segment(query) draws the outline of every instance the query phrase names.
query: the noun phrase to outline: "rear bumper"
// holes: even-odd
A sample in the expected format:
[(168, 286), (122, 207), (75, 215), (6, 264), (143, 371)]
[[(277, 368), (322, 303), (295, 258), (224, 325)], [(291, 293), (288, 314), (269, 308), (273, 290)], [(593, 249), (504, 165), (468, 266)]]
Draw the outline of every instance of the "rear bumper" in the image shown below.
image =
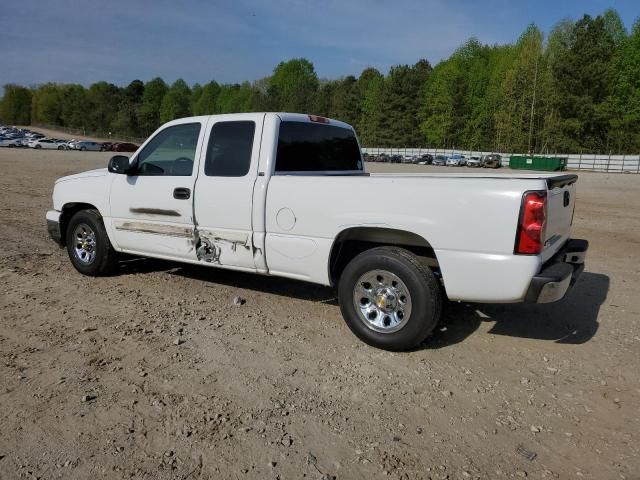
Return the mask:
[(540, 273), (533, 277), (525, 297), (525, 303), (551, 303), (560, 300), (575, 283), (584, 269), (584, 264), (588, 247), (588, 241), (577, 239), (570, 239), (566, 244), (557, 254), (544, 264)]
[(46, 215), (47, 227), (48, 232), (51, 239), (55, 241), (59, 246), (63, 246), (60, 224), (60, 220), (61, 212), (54, 210), (49, 210)]

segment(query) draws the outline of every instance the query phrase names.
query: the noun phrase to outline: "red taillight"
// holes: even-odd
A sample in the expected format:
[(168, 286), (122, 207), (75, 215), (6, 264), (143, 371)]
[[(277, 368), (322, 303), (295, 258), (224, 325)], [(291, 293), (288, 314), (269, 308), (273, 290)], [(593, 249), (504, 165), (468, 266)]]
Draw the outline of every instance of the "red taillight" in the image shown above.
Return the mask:
[(529, 192), (524, 195), (520, 220), (517, 237), (515, 254), (537, 254), (541, 252), (543, 248), (546, 222), (546, 192)]
[(324, 117), (316, 115), (308, 115), (310, 121), (317, 123), (322, 123), (326, 124), (330, 123), (328, 119)]

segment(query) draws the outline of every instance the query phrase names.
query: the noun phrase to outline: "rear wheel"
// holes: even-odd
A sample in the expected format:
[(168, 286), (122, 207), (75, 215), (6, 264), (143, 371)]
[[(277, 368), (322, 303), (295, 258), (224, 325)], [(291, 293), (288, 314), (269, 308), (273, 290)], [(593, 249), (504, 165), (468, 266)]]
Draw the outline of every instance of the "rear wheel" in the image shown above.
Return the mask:
[(428, 267), (421, 262), (419, 258), (407, 250), (396, 247), (379, 247), (364, 252), (353, 259), (347, 266), (341, 276), (338, 289), (340, 307), (345, 321), (354, 334), (368, 344), (382, 349), (394, 351), (408, 350), (417, 346), (431, 333), (438, 323), (442, 306), (442, 295), (438, 282)]
[(113, 272), (117, 264), (116, 254), (110, 242), (100, 215), (95, 209), (80, 211), (73, 215), (68, 225), (66, 233), (66, 243), (68, 254), (73, 265), (81, 273), (91, 276), (107, 275)]
[(80, 151), (86, 151), (86, 147), (82, 147), (81, 146)]
[(59, 150), (64, 150), (64, 147), (61, 145), (56, 148)]

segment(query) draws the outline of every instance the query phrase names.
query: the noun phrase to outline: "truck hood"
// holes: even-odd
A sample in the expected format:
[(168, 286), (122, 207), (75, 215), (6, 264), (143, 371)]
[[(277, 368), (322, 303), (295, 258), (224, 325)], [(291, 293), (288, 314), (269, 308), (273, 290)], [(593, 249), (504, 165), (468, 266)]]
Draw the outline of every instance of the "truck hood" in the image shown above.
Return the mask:
[(56, 180), (56, 184), (70, 180), (74, 180), (79, 179), (93, 177), (102, 177), (107, 175), (107, 168), (99, 168), (101, 169), (96, 169), (83, 172), (76, 174), (71, 175), (62, 177)]

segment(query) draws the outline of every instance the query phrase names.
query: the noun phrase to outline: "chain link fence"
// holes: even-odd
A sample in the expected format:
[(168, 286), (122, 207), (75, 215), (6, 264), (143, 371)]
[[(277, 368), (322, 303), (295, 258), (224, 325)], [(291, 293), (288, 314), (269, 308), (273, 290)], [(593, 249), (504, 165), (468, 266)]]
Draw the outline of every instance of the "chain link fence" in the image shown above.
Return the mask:
[[(558, 153), (545, 155), (546, 156), (566, 157), (568, 160), (568, 169), (573, 170), (588, 170), (602, 172), (635, 173), (640, 173), (640, 155), (587, 154), (568, 154)], [(448, 149), (420, 148), (392, 148), (362, 147), (363, 152), (373, 156), (384, 154), (389, 155), (400, 155), (404, 157), (409, 157), (420, 156), (424, 154), (439, 155), (449, 156), (455, 154), (459, 154), (464, 155), (467, 159), (473, 156), (482, 157), (480, 156), (496, 153), (502, 155), (502, 166), (508, 166), (511, 155), (524, 155), (519, 153), (510, 153)]]

